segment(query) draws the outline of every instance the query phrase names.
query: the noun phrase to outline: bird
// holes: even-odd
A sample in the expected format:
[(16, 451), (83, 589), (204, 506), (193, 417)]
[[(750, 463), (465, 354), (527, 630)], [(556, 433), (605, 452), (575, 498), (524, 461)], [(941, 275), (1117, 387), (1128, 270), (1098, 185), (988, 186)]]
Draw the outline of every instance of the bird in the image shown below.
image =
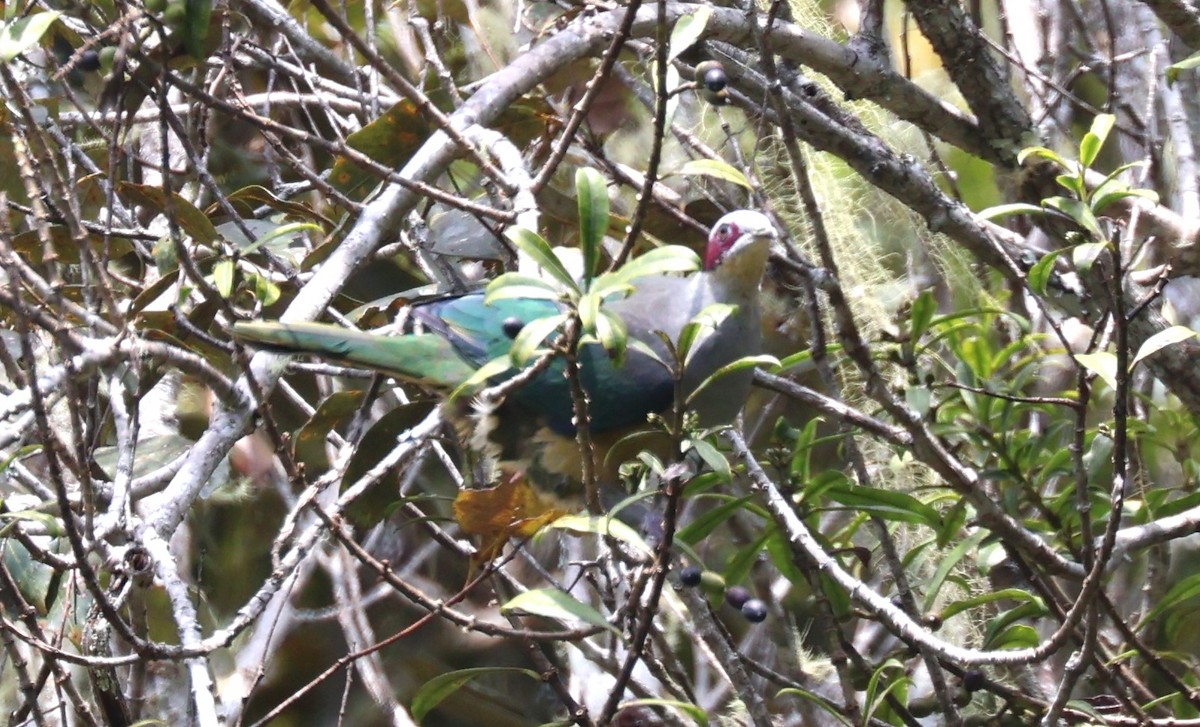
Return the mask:
[[(615, 471), (609, 451), (632, 432), (647, 428), (650, 415), (669, 413), (676, 399), (676, 378), (667, 364), (673, 355), (662, 337), (676, 342), (687, 323), (716, 304), (721, 310), (707, 336), (697, 340), (682, 369), (681, 392), (686, 398), (722, 367), (762, 351), (759, 288), (776, 230), (767, 215), (744, 208), (725, 214), (711, 227), (701, 270), (686, 276), (657, 275), (638, 278), (628, 296), (604, 302), (604, 309), (621, 317), (631, 340), (645, 345), (654, 355), (633, 344), (620, 362), (598, 342), (582, 343), (577, 354), (580, 382), (589, 399), (587, 426), (595, 449), (595, 459), (611, 477)], [(313, 354), (325, 360), (373, 370), (439, 392), (453, 391), (473, 376), (483, 365), (506, 354), (526, 323), (564, 312), (564, 302), (542, 298), (504, 298), (488, 301), (483, 290), (413, 303), (408, 319), (413, 333), (385, 336), (322, 323), (238, 322), (233, 326), (233, 336), (250, 345), (278, 352)], [(580, 450), (576, 440), (578, 429), (570, 385), (559, 360), (496, 402), (464, 406), (461, 401), (449, 402), (443, 409), (466, 436), (471, 447), (499, 465), (501, 476), (528, 478), (541, 491), (563, 495), (580, 490)], [(749, 395), (753, 372), (745, 368), (725, 375), (703, 387), (692, 404), (701, 427), (732, 423)]]

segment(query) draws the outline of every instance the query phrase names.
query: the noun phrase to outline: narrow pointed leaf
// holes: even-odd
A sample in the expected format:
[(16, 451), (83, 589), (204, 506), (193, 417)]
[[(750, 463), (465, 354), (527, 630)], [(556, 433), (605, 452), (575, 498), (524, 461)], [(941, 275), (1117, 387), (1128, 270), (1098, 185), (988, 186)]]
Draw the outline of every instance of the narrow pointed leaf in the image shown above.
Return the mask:
[(459, 670), (437, 676), (422, 685), (413, 698), (410, 709), (413, 720), (419, 723), (431, 711), (447, 697), (477, 677), (493, 674), (515, 673), (525, 675), (536, 681), (540, 681), (540, 676), (536, 671), (514, 667), (480, 667)]
[(1090, 130), (1085, 134), (1080, 146), (1080, 163), (1085, 167), (1091, 167), (1115, 123), (1115, 116), (1111, 114), (1097, 114), (1093, 120)]
[(1151, 336), (1144, 341), (1130, 365), (1131, 370), (1136, 364), (1167, 346), (1187, 340), (1197, 335), (1197, 332), (1185, 326), (1176, 325), (1167, 328)]
[(606, 178), (595, 169), (585, 166), (577, 171), (575, 180), (579, 218), (580, 246), (583, 254), (585, 289), (589, 288), (592, 278), (598, 273), (603, 241), (609, 225), (609, 200)]
[(735, 372), (759, 366), (779, 366), (781, 361), (767, 353), (744, 357), (722, 367), (702, 382), (689, 396), (687, 402), (690, 405), (698, 395), (716, 381), (725, 376)]
[(644, 555), (652, 556), (654, 551), (634, 529), (620, 520), (610, 516), (566, 515), (549, 524), (543, 529), (543, 533), (550, 530), (563, 530), (575, 533), (597, 535), (614, 538), (629, 545)]
[(485, 304), (489, 305), (498, 300), (518, 298), (549, 299), (555, 299), (560, 297), (562, 293), (552, 282), (535, 276), (518, 273), (505, 273), (489, 283), (486, 290), (485, 299)]
[(540, 616), (566, 622), (580, 622), (604, 628), (619, 634), (618, 630), (605, 619), (603, 615), (590, 606), (581, 602), (566, 592), (552, 588), (545, 588), (525, 592), (517, 595), (501, 606), (501, 611), (505, 613), (515, 612)]
[(613, 280), (623, 284), (630, 283), (641, 277), (671, 273), (689, 273), (700, 269), (700, 257), (688, 247), (677, 245), (669, 245), (652, 250), (628, 262), (618, 270), (602, 277), (601, 281), (611, 276)]
[(693, 703), (675, 700), (656, 698), (644, 698), (630, 701), (621, 704), (621, 708), (644, 706), (653, 706), (674, 708), (684, 713), (702, 727), (710, 723), (708, 713), (703, 709)]
[(751, 188), (750, 182), (742, 172), (728, 163), (723, 161), (711, 159), (697, 159), (685, 163), (676, 173), (680, 175), (697, 175), (706, 176), (734, 183), (747, 189)]
[(849, 487), (833, 487), (826, 491), (826, 495), (834, 501), (851, 508), (864, 511), (888, 520), (926, 525), (936, 529), (940, 520), (937, 510), (906, 493), (869, 487), (853, 486)]
[(580, 292), (578, 287), (573, 277), (546, 241), (535, 232), (519, 226), (509, 227), (505, 235), (523, 252), (527, 254), (543, 271), (566, 289), (576, 294)]
[(1025, 214), (1034, 215), (1045, 214), (1045, 210), (1041, 206), (1025, 203), (1013, 203), (993, 206), (980, 211), (976, 216), (985, 220), (991, 220), (1014, 215)]
[(455, 389), (451, 394), (449, 398), (453, 400), (466, 393), (488, 382), (491, 378), (507, 372), (512, 366), (510, 355), (496, 357), (481, 367), (470, 377)]
[(1027, 273), (1027, 279), (1031, 290), (1039, 295), (1044, 295), (1049, 280), (1054, 271), (1055, 264), (1059, 256), (1063, 253), (1062, 249), (1045, 254)]
[(510, 350), (510, 359), (515, 367), (523, 368), (548, 336), (555, 332), (568, 318), (566, 313), (535, 320), (526, 324), (514, 340)]

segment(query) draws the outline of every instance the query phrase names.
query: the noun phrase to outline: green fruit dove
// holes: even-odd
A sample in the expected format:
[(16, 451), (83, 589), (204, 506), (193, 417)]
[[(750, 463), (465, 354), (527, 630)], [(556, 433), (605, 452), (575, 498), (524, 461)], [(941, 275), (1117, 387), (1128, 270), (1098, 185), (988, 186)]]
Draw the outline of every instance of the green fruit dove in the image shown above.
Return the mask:
[[(637, 278), (631, 295), (604, 303), (604, 310), (618, 315), (626, 325), (629, 342), (638, 341), (657, 355), (657, 359), (632, 344), (619, 365), (600, 343), (584, 343), (579, 349), (580, 382), (589, 397), (589, 427), (596, 449), (596, 461), (604, 464), (609, 448), (632, 431), (646, 426), (648, 414), (667, 412), (674, 402), (675, 382), (665, 363), (673, 360), (659, 333), (676, 342), (685, 326), (709, 306), (725, 304), (727, 315), (717, 318), (709, 335), (697, 341), (683, 368), (682, 391), (686, 397), (723, 366), (762, 351), (758, 292), (774, 229), (768, 218), (756, 211), (740, 210), (724, 215), (711, 229), (702, 270), (686, 277), (660, 275)], [(274, 351), (312, 354), (326, 360), (372, 369), (400, 380), (449, 393), (472, 377), (480, 367), (506, 354), (525, 324), (566, 311), (559, 301), (537, 298), (501, 298), (488, 302), (483, 291), (415, 303), (409, 319), (415, 333), (393, 336), (370, 334), (321, 323), (247, 322), (234, 324), (234, 336), (249, 344)], [(494, 405), (469, 407), (460, 401), (444, 407), (447, 415), (469, 439), (472, 447), (495, 459), (507, 476), (517, 472), (535, 483), (540, 490), (578, 491), (580, 463), (570, 386), (560, 359)], [(698, 393), (693, 407), (706, 427), (732, 421), (748, 397), (753, 371), (745, 369), (720, 377)], [(512, 371), (491, 381), (497, 382), (515, 375)]]

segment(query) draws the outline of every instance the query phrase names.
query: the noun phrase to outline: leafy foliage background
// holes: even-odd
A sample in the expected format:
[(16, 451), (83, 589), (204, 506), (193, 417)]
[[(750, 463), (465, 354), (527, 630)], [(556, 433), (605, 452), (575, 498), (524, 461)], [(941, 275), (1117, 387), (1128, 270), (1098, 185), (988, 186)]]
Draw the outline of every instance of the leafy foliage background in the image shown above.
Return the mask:
[[(131, 724), (139, 720), (248, 724), (1197, 724), (1195, 534), (1200, 524), (1195, 415), (1200, 409), (1195, 333), (1200, 203), (1194, 152), (1200, 17), (1186, 3), (1122, 0), (1052, 3), (923, 1), (820, 4), (358, 2), (36, 1), (2, 3), (0, 126), (0, 365), (0, 519), (0, 700), (12, 724)], [(425, 391), (352, 370), (247, 350), (229, 335), (236, 320), (321, 318), (366, 329), (388, 325), (412, 298), (538, 267), (505, 230), (538, 230), (565, 261), (602, 236), (605, 263), (676, 243), (698, 250), (712, 221), (739, 206), (772, 213), (783, 236), (763, 288), (769, 353), (783, 363), (758, 370), (759, 389), (733, 430), (676, 432), (699, 457), (637, 457), (623, 469), (633, 509), (658, 496), (669, 531), (642, 533), (620, 521), (570, 516), (485, 563), (452, 514), (460, 489), (485, 483)], [(594, 192), (613, 215), (579, 213)]]

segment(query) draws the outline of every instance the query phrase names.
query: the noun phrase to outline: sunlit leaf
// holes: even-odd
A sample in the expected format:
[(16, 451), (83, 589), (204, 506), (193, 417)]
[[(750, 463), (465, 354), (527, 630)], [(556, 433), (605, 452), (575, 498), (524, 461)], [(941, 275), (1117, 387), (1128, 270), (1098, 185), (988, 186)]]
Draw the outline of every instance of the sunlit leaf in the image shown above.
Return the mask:
[(686, 162), (676, 173), (680, 175), (695, 175), (706, 176), (734, 183), (750, 190), (751, 185), (745, 174), (727, 162), (713, 159), (697, 159)]
[(607, 622), (603, 615), (590, 606), (581, 602), (568, 593), (555, 588), (545, 588), (523, 592), (501, 606), (501, 611), (507, 613), (521, 613), (540, 616), (566, 622), (577, 621), (607, 629), (617, 634), (619, 630)]
[(580, 291), (573, 277), (548, 243), (537, 233), (520, 226), (512, 226), (506, 232), (506, 237), (531, 258), (533, 262), (566, 289), (576, 294)]
[(1027, 272), (1027, 279), (1031, 290), (1039, 295), (1045, 295), (1047, 283), (1054, 272), (1056, 260), (1064, 251), (1060, 249), (1046, 254)]
[(540, 348), (545, 339), (561, 327), (568, 319), (568, 314), (560, 314), (531, 321), (524, 326), (513, 341), (510, 351), (510, 358), (514, 366), (518, 368), (524, 367)]
[(541, 534), (553, 530), (563, 530), (583, 534), (593, 534), (608, 537), (612, 537), (629, 545), (646, 556), (653, 556), (653, 550), (645, 541), (640, 534), (624, 522), (611, 516), (571, 515), (565, 515), (546, 525)]
[(1130, 364), (1130, 370), (1138, 363), (1168, 346), (1188, 340), (1198, 335), (1197, 331), (1181, 325), (1174, 325), (1156, 333), (1145, 340)]
[(1107, 352), (1075, 354), (1074, 358), (1081, 366), (1095, 374), (1111, 388), (1115, 390), (1117, 386), (1117, 360), (1115, 354)]
[(0, 64), (6, 64), (38, 43), (54, 21), (58, 19), (62, 14), (56, 11), (41, 12), (0, 24)]
[(1080, 163), (1085, 167), (1091, 167), (1115, 123), (1115, 116), (1111, 114), (1097, 114), (1094, 118), (1090, 129), (1084, 136), (1080, 144)]
[(694, 14), (685, 15), (679, 18), (674, 27), (671, 34), (669, 44), (668, 61), (673, 60), (693, 45), (702, 37), (707, 24), (712, 14), (711, 6), (700, 5)]

